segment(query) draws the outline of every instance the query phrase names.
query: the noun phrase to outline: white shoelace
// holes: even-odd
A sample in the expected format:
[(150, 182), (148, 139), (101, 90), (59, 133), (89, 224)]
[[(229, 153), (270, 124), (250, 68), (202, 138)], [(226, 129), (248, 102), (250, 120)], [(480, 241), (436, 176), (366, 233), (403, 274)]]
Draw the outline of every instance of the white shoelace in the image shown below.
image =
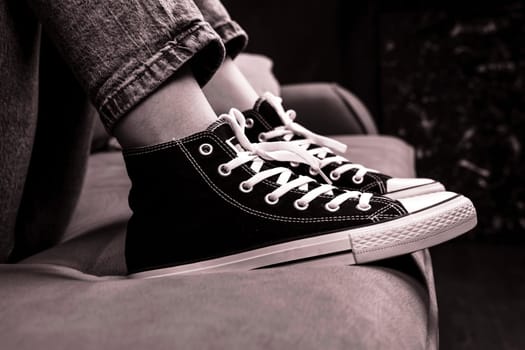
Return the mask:
[(244, 192), (250, 192), (255, 185), (268, 178), (278, 175), (277, 183), (281, 186), (266, 195), (265, 199), (268, 204), (276, 204), (283, 195), (296, 188), (306, 193), (294, 203), (295, 207), (300, 210), (305, 210), (311, 201), (324, 194), (334, 197), (324, 205), (327, 210), (332, 212), (338, 210), (341, 204), (350, 199), (359, 199), (356, 208), (365, 211), (370, 209), (370, 200), (373, 194), (356, 191), (345, 191), (335, 197), (332, 190), (337, 188), (329, 184), (321, 184), (313, 189), (308, 190), (308, 183), (315, 182), (313, 178), (306, 176), (300, 176), (290, 181), (294, 174), (290, 169), (283, 167), (277, 167), (261, 171), (264, 160), (284, 162), (299, 162), (308, 164), (315, 169), (319, 169), (319, 160), (313, 156), (303, 148), (288, 142), (273, 142), (251, 143), (244, 133), (246, 122), (243, 114), (236, 109), (231, 109), (229, 113), (222, 115), (218, 118), (227, 121), (231, 127), (240, 146), (245, 150), (237, 153), (237, 157), (219, 166), (219, 172), (226, 177), (234, 169), (246, 163), (251, 163), (251, 168), (255, 171), (255, 175), (239, 184), (240, 190)]
[[(284, 125), (273, 129), (260, 135), (260, 141), (265, 141), (277, 138), (281, 138), (301, 148), (319, 160), (317, 167), (311, 167), (311, 175), (317, 174), (319, 170), (330, 164), (341, 164), (329, 174), (331, 180), (338, 180), (342, 174), (351, 170), (358, 169), (352, 178), (354, 183), (358, 184), (362, 182), (365, 175), (369, 172), (378, 173), (378, 171), (373, 169), (368, 168), (360, 164), (350, 162), (348, 159), (340, 155), (346, 151), (346, 145), (333, 139), (320, 135), (314, 133), (293, 121), (296, 117), (296, 113), (293, 109), (284, 110), (281, 98), (268, 92), (262, 96), (266, 101), (272, 105), (280, 117)], [(303, 139), (295, 140), (290, 140), (296, 135), (303, 137)], [(334, 155), (328, 156), (329, 153)]]

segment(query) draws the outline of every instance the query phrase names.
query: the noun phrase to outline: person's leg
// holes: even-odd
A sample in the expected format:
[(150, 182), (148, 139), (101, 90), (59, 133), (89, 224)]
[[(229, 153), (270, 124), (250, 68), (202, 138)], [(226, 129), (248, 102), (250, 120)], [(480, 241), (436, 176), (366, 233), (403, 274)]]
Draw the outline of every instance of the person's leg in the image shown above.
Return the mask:
[(201, 88), (187, 66), (183, 66), (173, 77), (129, 112), (115, 127), (114, 134), (123, 148), (127, 148), (161, 143), (182, 138), (203, 130), (210, 124), (216, 120), (216, 115), (203, 93)]
[[(210, 25), (204, 21), (199, 10), (191, 0), (156, 1), (124, 0), (78, 2), (74, 1), (28, 0), (30, 4), (93, 102), (107, 130), (118, 138), (124, 146), (142, 145), (161, 142), (191, 133), (216, 117), (212, 109), (208, 107), (200, 87), (208, 81), (224, 59), (224, 45)], [(124, 125), (118, 124), (125, 119)]]
[(233, 107), (242, 110), (250, 108), (253, 106), (259, 96), (249, 81), (237, 66), (234, 61), (237, 55), (244, 50), (247, 45), (248, 36), (238, 23), (231, 18), (226, 8), (217, 0), (193, 0), (203, 14), (204, 19), (208, 22), (221, 38), (226, 48), (226, 56), (224, 62), (215, 73), (208, 83), (203, 87), (203, 91), (214, 110), (218, 115), (226, 113)]
[(226, 59), (209, 82), (204, 86), (203, 90), (214, 111), (218, 114), (226, 113), (232, 107), (242, 110), (246, 110), (252, 108), (259, 97), (258, 93), (246, 77), (233, 61), (231, 57), (226, 57)]

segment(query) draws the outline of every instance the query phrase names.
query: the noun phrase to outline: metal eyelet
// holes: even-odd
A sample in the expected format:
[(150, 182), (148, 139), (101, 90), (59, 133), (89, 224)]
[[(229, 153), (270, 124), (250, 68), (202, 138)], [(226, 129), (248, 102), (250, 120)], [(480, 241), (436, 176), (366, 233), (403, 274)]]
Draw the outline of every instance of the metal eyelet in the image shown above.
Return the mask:
[(247, 193), (251, 192), (253, 190), (253, 186), (250, 185), (244, 181), (239, 184), (239, 188), (242, 192)]
[(265, 135), (263, 134), (265, 133), (260, 133), (258, 136), (258, 141), (261, 142), (265, 142), (267, 139)]
[(211, 154), (213, 151), (213, 146), (207, 143), (203, 143), (205, 144), (201, 144), (199, 148), (199, 151), (201, 154), (206, 156)]
[(299, 210), (306, 210), (309, 206), (309, 204), (300, 200), (296, 200), (295, 202), (294, 200), (294, 207)]
[(278, 203), (279, 202), (279, 198), (275, 197), (273, 197), (271, 193), (270, 193), (266, 195), (265, 198), (266, 203), (270, 205), (274, 205)]
[(330, 172), (329, 176), (331, 180), (336, 181), (340, 179), (341, 175), (338, 173), (334, 171), (333, 171), (331, 172)]
[(312, 176), (317, 176), (319, 173), (319, 171), (317, 171), (311, 168), (309, 168), (309, 174)]
[(325, 206), (324, 206), (327, 211), (334, 212), (338, 211), (340, 208), (340, 206), (338, 206), (330, 205), (330, 203), (326, 203)]
[(230, 169), (224, 164), (220, 164), (218, 168), (218, 173), (223, 176), (229, 176), (231, 173), (231, 169)]
[(299, 167), (299, 163), (297, 162), (291, 162), (289, 163), (291, 167), (295, 167), (293, 168)]
[(367, 211), (371, 209), (371, 205), (369, 204), (362, 206), (359, 204), (357, 204), (356, 207), (358, 210), (363, 211)]
[(365, 177), (360, 177), (355, 175), (352, 177), (352, 181), (356, 184), (361, 184), (363, 182), (364, 178)]
[(246, 128), (250, 129), (251, 128), (254, 126), (254, 120), (251, 118), (246, 118)]

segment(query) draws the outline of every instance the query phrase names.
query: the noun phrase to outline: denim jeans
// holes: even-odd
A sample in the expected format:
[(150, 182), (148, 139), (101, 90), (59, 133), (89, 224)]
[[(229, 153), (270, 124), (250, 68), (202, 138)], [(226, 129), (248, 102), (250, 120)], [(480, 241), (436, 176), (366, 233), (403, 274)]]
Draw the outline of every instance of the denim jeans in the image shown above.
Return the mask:
[(183, 65), (188, 64), (198, 82), (203, 85), (210, 79), (226, 55), (234, 57), (245, 48), (248, 39), (246, 33), (230, 16), (219, 0), (25, 0), (7, 0), (0, 3), (0, 194), (0, 262), (6, 262), (14, 246), (19, 258), (47, 247), (59, 240), (78, 197), (89, 151), (92, 120), (98, 114), (109, 133), (121, 117), (156, 89)]

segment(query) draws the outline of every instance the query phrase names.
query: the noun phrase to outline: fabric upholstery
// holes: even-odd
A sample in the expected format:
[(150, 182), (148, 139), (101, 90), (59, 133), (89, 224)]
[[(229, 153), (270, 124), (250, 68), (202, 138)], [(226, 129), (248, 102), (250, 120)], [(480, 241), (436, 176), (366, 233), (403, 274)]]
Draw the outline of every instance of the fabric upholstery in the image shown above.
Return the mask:
[(428, 340), (426, 299), (422, 287), (407, 275), (373, 267), (348, 267), (344, 266), (306, 267), (301, 266), (244, 272), (207, 274), (144, 280), (135, 280), (87, 275), (66, 268), (46, 265), (19, 265), (0, 266), (0, 307), (3, 319), (0, 334), (3, 349), (160, 349), (411, 349), (426, 349)]
[(305, 83), (287, 84), (281, 87), (281, 93), (285, 107), (296, 110), (298, 116), (297, 122), (318, 133), (325, 135), (350, 134), (377, 134), (378, 132), (374, 119), (366, 107), (357, 96), (352, 93), (338, 84), (329, 82), (315, 82), (311, 83)]

